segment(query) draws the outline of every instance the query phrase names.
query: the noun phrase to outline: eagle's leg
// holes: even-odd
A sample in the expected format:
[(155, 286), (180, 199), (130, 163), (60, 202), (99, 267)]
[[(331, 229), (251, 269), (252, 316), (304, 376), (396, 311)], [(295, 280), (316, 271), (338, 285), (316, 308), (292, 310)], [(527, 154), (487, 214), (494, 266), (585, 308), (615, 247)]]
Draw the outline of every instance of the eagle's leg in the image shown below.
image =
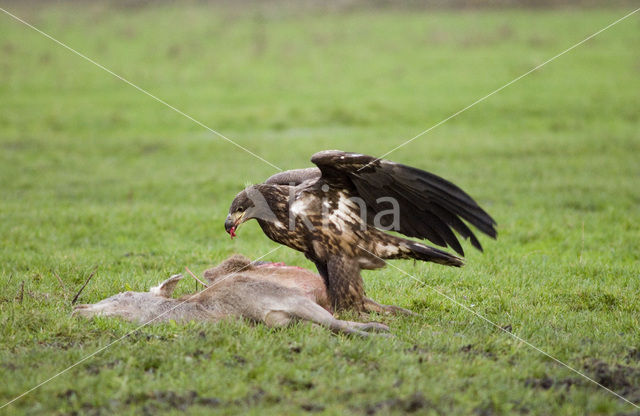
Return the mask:
[(404, 308), (393, 305), (387, 305), (381, 304), (369, 298), (364, 297), (364, 306), (366, 311), (370, 313), (374, 312), (382, 314), (395, 315), (418, 316), (415, 312)]
[(360, 268), (358, 264), (351, 259), (341, 257), (333, 256), (326, 262), (326, 267), (327, 275), (323, 277), (327, 283), (327, 290), (330, 302), (335, 312), (349, 310), (361, 313), (365, 312), (363, 279), (360, 274)]
[(318, 260), (312, 259), (311, 259), (314, 263), (318, 271), (318, 272), (323, 279), (325, 286), (328, 287), (329, 283), (328, 277), (328, 273), (327, 264), (324, 262)]

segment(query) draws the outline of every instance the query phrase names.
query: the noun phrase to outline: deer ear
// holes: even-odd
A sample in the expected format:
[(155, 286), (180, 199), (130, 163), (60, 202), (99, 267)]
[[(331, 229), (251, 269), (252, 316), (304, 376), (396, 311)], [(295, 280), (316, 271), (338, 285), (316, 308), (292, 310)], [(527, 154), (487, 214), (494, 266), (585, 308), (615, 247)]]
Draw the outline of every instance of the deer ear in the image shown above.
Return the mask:
[(216, 280), (224, 276), (250, 270), (254, 267), (251, 263), (251, 260), (244, 256), (239, 254), (234, 254), (218, 265), (205, 271), (204, 274), (205, 279), (211, 284), (215, 283)]
[(172, 276), (158, 285), (158, 286), (153, 287), (148, 291), (153, 295), (170, 298), (177, 284), (183, 277), (180, 273)]

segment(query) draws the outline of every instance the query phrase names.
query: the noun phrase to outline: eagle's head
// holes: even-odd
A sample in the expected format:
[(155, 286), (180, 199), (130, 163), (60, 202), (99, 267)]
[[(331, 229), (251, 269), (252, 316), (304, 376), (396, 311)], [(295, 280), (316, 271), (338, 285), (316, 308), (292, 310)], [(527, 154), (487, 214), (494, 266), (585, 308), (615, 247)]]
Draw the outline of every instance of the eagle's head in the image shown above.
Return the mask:
[(228, 216), (226, 217), (225, 224), (225, 229), (227, 233), (229, 233), (232, 238), (235, 237), (235, 232), (239, 225), (248, 220), (254, 218), (255, 210), (256, 207), (254, 201), (249, 196), (247, 191), (249, 187), (236, 195), (230, 207)]
[[(268, 222), (276, 222), (277, 218), (273, 210), (275, 208), (274, 203), (277, 205), (279, 195), (277, 191), (277, 186), (262, 184), (248, 187), (237, 195), (230, 206), (229, 213), (225, 221), (225, 229), (233, 238), (239, 225), (251, 219), (256, 219)], [(272, 204), (266, 201), (271, 200)]]
[(286, 216), (286, 207), (288, 196), (288, 192), (278, 185), (264, 184), (259, 184), (248, 187), (238, 194), (237, 194), (232, 203), (225, 221), (225, 229), (233, 238), (239, 225), (251, 219), (257, 219), (262, 222), (271, 223), (279, 223), (277, 212)]

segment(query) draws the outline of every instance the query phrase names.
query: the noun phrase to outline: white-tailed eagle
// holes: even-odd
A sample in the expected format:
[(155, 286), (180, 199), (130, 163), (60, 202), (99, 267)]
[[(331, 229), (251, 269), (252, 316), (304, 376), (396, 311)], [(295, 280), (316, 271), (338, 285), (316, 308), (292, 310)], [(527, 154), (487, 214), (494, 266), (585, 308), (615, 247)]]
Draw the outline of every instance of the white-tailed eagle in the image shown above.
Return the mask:
[(318, 167), (287, 171), (274, 175), (261, 184), (250, 186), (238, 194), (232, 202), (225, 224), (225, 230), (233, 237), (238, 226), (249, 219), (256, 219), (266, 235), (274, 241), (302, 252), (314, 263), (326, 283), (330, 300), (335, 310), (352, 309), (364, 311), (364, 291), (360, 270), (382, 268), (388, 259), (414, 259), (458, 267), (463, 265), (461, 258), (434, 247), (386, 233), (382, 230), (396, 231), (406, 236), (426, 239), (442, 247), (450, 247), (462, 256), (464, 252), (454, 232), (469, 240), (474, 247), (482, 251), (481, 244), (464, 221), (493, 238), (497, 237), (496, 222), (473, 199), (458, 187), (445, 179), (419, 169), (365, 155), (332, 150), (315, 153), (310, 160)]

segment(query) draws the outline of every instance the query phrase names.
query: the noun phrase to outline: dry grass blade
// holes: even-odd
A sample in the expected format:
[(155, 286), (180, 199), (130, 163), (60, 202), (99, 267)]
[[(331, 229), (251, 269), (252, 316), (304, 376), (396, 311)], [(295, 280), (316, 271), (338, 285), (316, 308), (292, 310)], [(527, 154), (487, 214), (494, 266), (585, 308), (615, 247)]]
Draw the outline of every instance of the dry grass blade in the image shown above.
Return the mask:
[(72, 300), (71, 304), (75, 304), (78, 298), (89, 282), (95, 274), (97, 270), (97, 268), (96, 266), (85, 282), (76, 294)]
[(20, 289), (17, 295), (16, 294), (16, 298), (20, 304), (21, 303), (22, 303), (24, 295), (24, 279), (21, 283)]
[(59, 275), (54, 271), (52, 269), (52, 274), (55, 276), (59, 283), (61, 287), (64, 291), (66, 291), (66, 287), (63, 282)]
[(206, 284), (195, 275), (189, 268), (185, 266), (185, 270), (197, 281), (205, 287), (208, 287), (208, 285)]

